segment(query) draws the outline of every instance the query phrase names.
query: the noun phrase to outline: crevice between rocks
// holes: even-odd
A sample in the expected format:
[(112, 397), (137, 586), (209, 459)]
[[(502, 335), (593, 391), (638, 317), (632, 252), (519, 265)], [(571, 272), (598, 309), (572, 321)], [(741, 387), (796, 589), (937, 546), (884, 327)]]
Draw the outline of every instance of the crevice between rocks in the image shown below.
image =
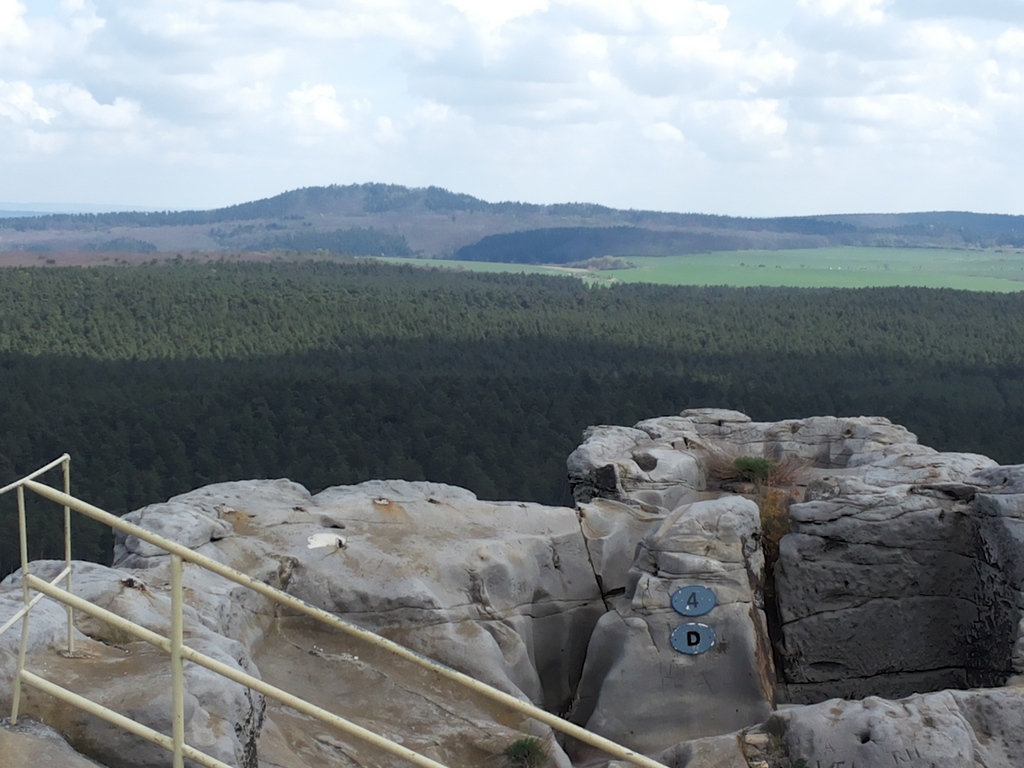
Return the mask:
[(589, 541), (584, 533), (582, 515), (578, 507), (576, 509), (576, 518), (580, 531), (580, 535), (587, 555), (588, 563), (594, 576), (598, 591), (606, 612), (612, 610), (607, 598), (614, 592), (619, 591), (617, 590), (607, 593), (604, 588), (603, 580), (597, 571), (590, 548)]

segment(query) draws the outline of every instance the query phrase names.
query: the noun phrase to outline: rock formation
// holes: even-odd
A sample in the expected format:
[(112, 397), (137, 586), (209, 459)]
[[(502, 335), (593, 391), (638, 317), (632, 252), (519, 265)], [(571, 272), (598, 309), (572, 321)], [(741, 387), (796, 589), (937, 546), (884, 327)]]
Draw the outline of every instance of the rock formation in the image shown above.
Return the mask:
[[(128, 519), (291, 594), (673, 766), (861, 768), (940, 765), (989, 768), (1024, 765), (1024, 690), (1014, 685), (1024, 663), (1024, 467), (1002, 467), (979, 455), (938, 453), (886, 419), (821, 417), (760, 424), (735, 411), (703, 409), (623, 427), (592, 427), (567, 461), (576, 509), (480, 500), (467, 491), (438, 484), (377, 481), (311, 493), (286, 480), (213, 485), (131, 513)], [(500, 765), (505, 747), (527, 734), (542, 739), (553, 766), (622, 765), (410, 665), (271, 604), (265, 597), (189, 565), (185, 568), (187, 644), (452, 766)], [(397, 766), (403, 763), (193, 665), (187, 665), (188, 741), (239, 768), (354, 765)], [(170, 696), (166, 660), (158, 651), (77, 614), (78, 654), (72, 659), (57, 653), (65, 634), (65, 611), (46, 598), (34, 609), (30, 623), (29, 668), (167, 733)], [(113, 568), (76, 562), (74, 592), (162, 633), (168, 630), (168, 556), (132, 536), (117, 541)], [(107, 767), (167, 765), (167, 754), (27, 687), (22, 712), (55, 728), (83, 756)], [(0, 745), (38, 738), (39, 750), (64, 749), (53, 734), (22, 726), (0, 732)], [(11, 680), (17, 655), (18, 626), (0, 638), (0, 679)], [(0, 619), (15, 612), (21, 601), (20, 573), (0, 582)], [(33, 574), (54, 575), (59, 564), (33, 563)], [(10, 707), (10, 690), (0, 687), (0, 708)]]

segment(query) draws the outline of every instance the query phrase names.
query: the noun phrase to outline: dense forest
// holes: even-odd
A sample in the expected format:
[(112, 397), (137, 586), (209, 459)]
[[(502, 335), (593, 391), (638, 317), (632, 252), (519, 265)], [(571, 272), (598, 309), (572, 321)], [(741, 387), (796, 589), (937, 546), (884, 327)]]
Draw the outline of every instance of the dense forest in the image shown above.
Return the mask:
[[(5, 483), (68, 451), (75, 494), (119, 514), (210, 482), (286, 476), (314, 490), (374, 478), (428, 479), (468, 487), (484, 498), (569, 503), (563, 462), (589, 424), (624, 424), (697, 406), (735, 407), (760, 420), (825, 414), (887, 416), (941, 449), (982, 452), (1008, 464), (1024, 460), (1024, 296), (920, 289), (747, 289), (622, 285), (593, 288), (574, 278), (450, 272), (341, 259), (289, 264), (217, 263), (90, 268), (10, 269), (0, 271), (0, 431), (0, 483)], [(45, 508), (32, 518), (32, 558), (60, 551), (56, 512)], [(17, 560), (13, 497), (0, 499), (0, 574), (13, 569)], [(105, 532), (78, 522), (77, 556), (101, 560), (109, 557)]]
[[(633, 256), (663, 256), (739, 250), (752, 246), (752, 239), (747, 232), (730, 233), (726, 231), (667, 231), (625, 226), (612, 227), (567, 227), (536, 229), (519, 232), (490, 235), (457, 250), (453, 255), (455, 260), (529, 264), (566, 264), (618, 254)], [(809, 248), (808, 240), (801, 238), (771, 237), (762, 231), (756, 241), (773, 248)]]

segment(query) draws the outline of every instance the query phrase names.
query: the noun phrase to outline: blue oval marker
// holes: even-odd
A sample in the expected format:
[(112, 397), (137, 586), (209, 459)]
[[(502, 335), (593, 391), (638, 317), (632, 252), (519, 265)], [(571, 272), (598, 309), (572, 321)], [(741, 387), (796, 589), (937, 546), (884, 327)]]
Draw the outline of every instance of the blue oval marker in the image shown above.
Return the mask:
[(671, 603), (673, 609), (684, 616), (693, 617), (705, 615), (717, 605), (717, 598), (714, 592), (709, 588), (695, 585), (680, 588), (672, 594)]
[(704, 653), (714, 646), (716, 639), (715, 632), (712, 627), (702, 623), (688, 623), (679, 626), (672, 631), (670, 638), (670, 643), (675, 650), (688, 655), (696, 655)]

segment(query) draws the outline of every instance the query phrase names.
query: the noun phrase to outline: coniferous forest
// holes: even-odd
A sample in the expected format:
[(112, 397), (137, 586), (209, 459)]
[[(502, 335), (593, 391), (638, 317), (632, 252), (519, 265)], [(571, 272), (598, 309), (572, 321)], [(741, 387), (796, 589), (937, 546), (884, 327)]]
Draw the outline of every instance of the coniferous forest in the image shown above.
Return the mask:
[[(439, 481), (467, 487), (483, 498), (570, 503), (563, 464), (588, 424), (624, 424), (697, 406), (735, 407), (762, 421), (824, 414), (889, 416), (938, 449), (981, 452), (1003, 463), (1024, 462), (1024, 296), (921, 289), (741, 289), (625, 285), (593, 288), (576, 279), (516, 274), (461, 273), (340, 260), (301, 263), (185, 263), (127, 268), (6, 269), (0, 275), (0, 485), (18, 477), (67, 451), (72, 457), (73, 494), (118, 514), (212, 482), (285, 476), (314, 490), (381, 477)], [(62, 549), (59, 513), (47, 505), (31, 516), (30, 557), (58, 556)], [(0, 500), (0, 576), (17, 567), (18, 551), (13, 494)], [(106, 532), (77, 517), (76, 557), (108, 561), (110, 541)]]

